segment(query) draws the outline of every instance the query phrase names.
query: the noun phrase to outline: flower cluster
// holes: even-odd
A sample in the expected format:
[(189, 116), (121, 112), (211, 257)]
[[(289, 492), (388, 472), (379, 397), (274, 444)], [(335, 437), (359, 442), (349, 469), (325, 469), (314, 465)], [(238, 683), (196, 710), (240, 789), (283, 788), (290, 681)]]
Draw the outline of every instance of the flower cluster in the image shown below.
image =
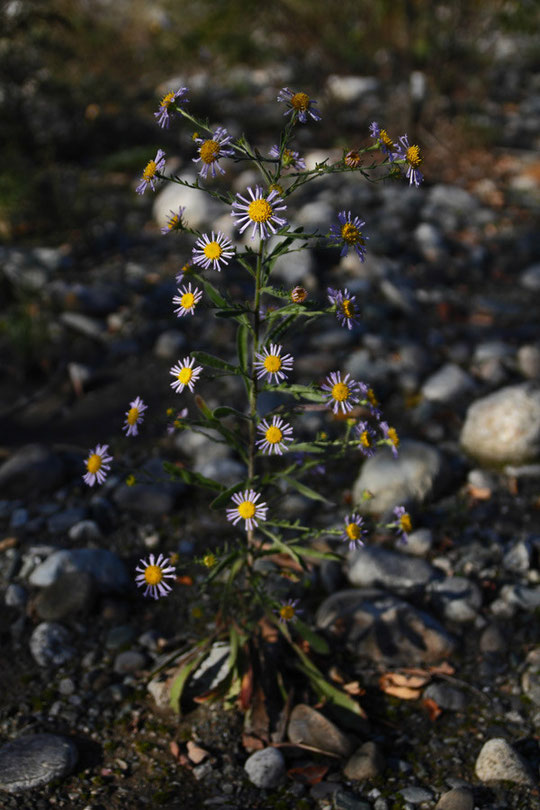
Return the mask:
[(406, 177), (409, 181), (409, 184), (414, 184), (417, 188), (423, 180), (423, 175), (419, 170), (422, 160), (420, 153), (420, 148), (416, 145), (410, 145), (407, 134), (399, 136), (397, 145), (390, 137), (385, 129), (381, 129), (376, 121), (370, 125), (370, 131), (371, 137), (375, 139), (380, 150), (388, 157), (391, 162), (401, 163), (406, 166)]

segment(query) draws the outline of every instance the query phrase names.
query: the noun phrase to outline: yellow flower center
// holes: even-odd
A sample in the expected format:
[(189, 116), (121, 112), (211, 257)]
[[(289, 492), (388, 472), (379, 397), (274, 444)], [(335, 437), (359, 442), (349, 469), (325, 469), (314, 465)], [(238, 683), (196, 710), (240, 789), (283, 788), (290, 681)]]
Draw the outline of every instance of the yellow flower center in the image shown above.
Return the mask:
[(399, 444), (399, 438), (395, 428), (391, 427), (390, 427), (387, 432), (388, 439), (392, 442), (393, 445), (397, 447)]
[(166, 411), (166, 415), (170, 417), (171, 416), (173, 415), (174, 411), (175, 410), (171, 407), (168, 407)]
[(126, 485), (130, 486), (130, 487), (134, 485), (136, 483), (136, 479), (134, 475), (132, 474), (130, 474), (126, 479)]
[(290, 103), (294, 110), (299, 111), (305, 111), (309, 108), (310, 99), (308, 95), (302, 92), (300, 92), (293, 95)]
[(357, 523), (351, 522), (346, 527), (346, 533), (351, 540), (357, 540), (361, 538), (362, 534), (361, 527)]
[(220, 145), (217, 141), (209, 139), (209, 140), (204, 141), (199, 150), (200, 157), (204, 163), (210, 164), (214, 162), (218, 159), (220, 152)]
[(253, 201), (249, 204), (248, 213), (249, 218), (254, 222), (266, 222), (272, 217), (272, 208), (266, 199), (261, 198)]
[(284, 167), (290, 166), (295, 160), (294, 154), (293, 154), (292, 150), (288, 149), (285, 149), (283, 153), (283, 157), (282, 158)]
[(356, 168), (361, 164), (362, 160), (360, 155), (357, 150), (350, 150), (345, 156), (344, 161), (346, 165), (352, 168)]
[(175, 213), (169, 220), (167, 227), (171, 230), (176, 228), (179, 224), (179, 216)]
[(211, 553), (206, 555), (203, 559), (203, 562), (206, 567), (210, 568), (214, 566), (216, 562), (216, 558), (214, 554)]
[(163, 98), (161, 102), (161, 106), (163, 107), (167, 107), (167, 108), (173, 103), (174, 99), (174, 93), (172, 92), (168, 92)]
[(185, 367), (178, 373), (177, 378), (179, 382), (185, 385), (189, 383), (193, 375), (193, 370), (189, 367)]
[(285, 605), (280, 608), (280, 615), (283, 620), (290, 621), (294, 617), (295, 613), (295, 609), (293, 605)]
[(341, 403), (349, 398), (350, 390), (347, 384), (342, 382), (340, 382), (333, 385), (332, 391), (331, 393), (333, 398)]
[(296, 287), (291, 291), (290, 296), (292, 301), (296, 303), (301, 303), (305, 300), (307, 296), (307, 292), (304, 288), (300, 287)]
[(198, 619), (202, 618), (203, 614), (203, 613), (202, 609), (198, 606), (193, 606), (191, 610), (191, 614), (192, 618), (197, 619)]
[(359, 443), (363, 446), (367, 448), (369, 448), (372, 446), (372, 442), (369, 434), (367, 430), (361, 433), (359, 439)]
[(223, 251), (220, 245), (217, 241), (212, 241), (205, 245), (203, 252), (206, 257), (211, 260), (216, 260), (220, 258), (223, 252)]
[(344, 299), (342, 302), (342, 307), (344, 315), (348, 318), (354, 317), (355, 313), (355, 308), (354, 303), (349, 299)]
[(282, 441), (283, 436), (283, 432), (276, 426), (271, 426), (265, 433), (266, 440), (271, 444), (276, 444)]
[(143, 172), (143, 180), (147, 181), (151, 180), (154, 176), (157, 170), (157, 165), (155, 161), (151, 159), (148, 163)]
[(375, 407), (376, 407), (380, 404), (376, 398), (376, 397), (372, 388), (369, 388), (367, 394), (367, 398), (371, 405)]
[(127, 421), (130, 426), (133, 426), (136, 422), (139, 416), (139, 409), (135, 407), (132, 407), (128, 412), (127, 417)]
[(87, 461), (87, 468), (89, 473), (95, 474), (100, 468), (102, 464), (102, 459), (100, 455), (96, 454), (92, 454)]
[(282, 193), (283, 195), (283, 188), (280, 184), (276, 183), (272, 183), (269, 187), (269, 192), (276, 191), (281, 195)]
[(402, 531), (406, 533), (411, 532), (412, 528), (411, 520), (409, 514), (405, 513), (400, 517), (399, 521), (399, 525)]
[(353, 245), (357, 243), (365, 244), (365, 240), (364, 240), (360, 231), (353, 223), (347, 223), (342, 226), (341, 231), (341, 235), (344, 241), (348, 244)]
[(388, 136), (387, 131), (384, 129), (380, 131), (380, 139), (385, 146), (390, 150), (394, 148), (394, 143), (390, 137)]
[(406, 161), (411, 167), (416, 168), (422, 163), (422, 159), (420, 155), (420, 151), (418, 145), (412, 145), (407, 149), (406, 156)]
[(163, 578), (163, 574), (162, 570), (160, 566), (154, 565), (149, 565), (145, 570), (144, 576), (146, 581), (148, 585), (156, 585), (161, 582)]
[(181, 271), (183, 274), (188, 273), (192, 270), (192, 266), (190, 262), (188, 262), (182, 266)]
[(237, 508), (239, 513), (242, 518), (246, 520), (251, 518), (255, 515), (256, 508), (253, 502), (246, 500), (239, 504)]
[(274, 373), (280, 370), (282, 363), (280, 357), (275, 355), (268, 355), (264, 361), (264, 366), (266, 370), (270, 373)]
[(195, 298), (193, 293), (188, 292), (183, 294), (180, 300), (181, 306), (185, 309), (190, 309), (194, 307), (195, 302)]

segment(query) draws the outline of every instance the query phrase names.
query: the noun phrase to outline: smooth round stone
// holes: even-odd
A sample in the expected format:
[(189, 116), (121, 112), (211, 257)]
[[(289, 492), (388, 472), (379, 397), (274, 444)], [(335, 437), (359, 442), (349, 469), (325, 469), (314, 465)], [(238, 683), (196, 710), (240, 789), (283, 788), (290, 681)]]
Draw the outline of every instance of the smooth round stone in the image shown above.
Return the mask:
[(433, 545), (433, 536), (431, 530), (427, 528), (420, 528), (408, 534), (408, 538), (407, 543), (403, 544), (401, 549), (404, 553), (420, 557), (425, 556), (431, 549)]
[(442, 612), (446, 619), (459, 623), (466, 623), (474, 621), (482, 604), (482, 593), (476, 584), (464, 577), (448, 577), (441, 581), (432, 583), (429, 588), (434, 605)]
[(145, 668), (146, 658), (143, 654), (137, 651), (128, 650), (120, 653), (116, 656), (113, 669), (118, 674), (123, 675), (137, 672)]
[(244, 768), (251, 782), (260, 788), (265, 788), (270, 789), (277, 788), (283, 781), (285, 777), (285, 761), (282, 753), (277, 748), (267, 747), (252, 754), (246, 761)]
[(356, 780), (375, 779), (384, 771), (386, 765), (384, 757), (378, 745), (372, 741), (368, 741), (361, 746), (350, 758), (346, 764), (344, 769), (344, 773), (347, 778)]
[(40, 592), (37, 596), (35, 602), (35, 609), (40, 618), (47, 621), (55, 621), (89, 611), (94, 603), (96, 595), (96, 585), (93, 576), (85, 572), (76, 571), (62, 573), (55, 582)]
[(521, 685), (524, 693), (536, 706), (540, 706), (540, 647), (530, 651), (526, 658), (526, 667), (522, 675)]
[(126, 645), (131, 643), (135, 636), (135, 629), (130, 625), (120, 625), (110, 629), (105, 640), (105, 647), (109, 650), (117, 650)]
[(334, 99), (345, 104), (353, 104), (358, 101), (367, 94), (376, 93), (379, 88), (379, 80), (375, 77), (370, 76), (344, 75), (332, 74), (328, 76), (326, 83), (327, 90)]
[(57, 581), (61, 574), (74, 571), (85, 572), (93, 576), (101, 592), (122, 592), (131, 587), (131, 579), (124, 564), (116, 554), (106, 549), (89, 549), (58, 550), (54, 552), (32, 571), (29, 578), (30, 584), (42, 587), (48, 586)]
[(473, 810), (474, 806), (474, 798), (472, 792), (466, 788), (460, 788), (454, 788), (448, 791), (441, 796), (434, 810)]
[(424, 699), (428, 698), (434, 701), (440, 708), (457, 712), (463, 712), (467, 706), (467, 700), (465, 695), (461, 690), (444, 683), (432, 683), (424, 690), (423, 697)]
[(0, 788), (10, 793), (17, 793), (47, 784), (53, 780), (64, 776), (73, 770), (78, 758), (78, 750), (70, 739), (54, 734), (44, 733), (19, 737), (13, 741), (6, 744), (0, 748)]
[(533, 292), (540, 292), (540, 263), (529, 266), (529, 267), (522, 271), (519, 280), (522, 287)]
[(4, 497), (27, 499), (41, 493), (54, 491), (62, 484), (65, 472), (64, 465), (61, 459), (47, 448), (33, 443), (22, 448), (0, 465), (0, 491)]
[[(174, 183), (167, 183), (156, 194), (153, 206), (153, 217), (159, 227), (166, 227), (171, 216), (171, 212), (178, 213), (179, 206), (186, 207), (186, 221), (190, 227), (197, 228), (210, 223), (221, 213), (220, 207), (213, 199), (197, 190)], [(194, 172), (184, 172), (179, 175), (181, 179), (193, 183), (198, 179)]]
[(483, 745), (475, 764), (475, 771), (478, 778), (483, 782), (488, 783), (492, 781), (506, 781), (533, 786), (535, 782), (531, 775), (528, 763), (522, 758), (504, 738), (492, 738)]
[(406, 801), (414, 805), (429, 801), (433, 798), (432, 792), (428, 789), (422, 787), (412, 786), (408, 786), (399, 791), (405, 800)]
[(291, 713), (287, 731), (289, 740), (294, 743), (301, 743), (345, 757), (350, 755), (352, 746), (349, 738), (334, 725), (331, 721), (318, 711), (305, 704), (297, 704)]
[(70, 635), (66, 628), (59, 624), (52, 622), (41, 622), (34, 630), (30, 638), (30, 650), (33, 657), (40, 666), (60, 666), (72, 658), (75, 654), (75, 650), (70, 643)]
[(102, 533), (97, 523), (93, 520), (81, 520), (70, 527), (68, 533), (69, 538), (77, 542), (88, 542), (101, 539)]
[(4, 601), (7, 606), (14, 607), (24, 608), (28, 599), (28, 595), (26, 590), (21, 584), (11, 583), (6, 589), (4, 596)]
[(351, 553), (346, 573), (349, 580), (352, 584), (362, 587), (383, 587), (392, 592), (403, 595), (423, 591), (429, 583), (435, 582), (441, 576), (440, 571), (427, 561), (398, 552), (379, 547), (365, 546)]
[(186, 341), (185, 335), (181, 332), (170, 328), (159, 335), (154, 346), (154, 352), (157, 357), (168, 360), (178, 360), (178, 357), (185, 347)]
[(525, 345), (520, 347), (517, 353), (517, 360), (519, 371), (527, 378), (536, 380), (540, 378), (540, 346), (536, 344), (532, 344), (530, 345)]
[(460, 400), (476, 387), (473, 379), (465, 371), (455, 364), (451, 363), (447, 363), (425, 381), (422, 386), (421, 393), (427, 399), (435, 402), (450, 403)]
[(87, 510), (81, 507), (72, 507), (53, 514), (47, 521), (47, 529), (52, 534), (62, 534), (67, 532), (76, 524), (85, 519)]

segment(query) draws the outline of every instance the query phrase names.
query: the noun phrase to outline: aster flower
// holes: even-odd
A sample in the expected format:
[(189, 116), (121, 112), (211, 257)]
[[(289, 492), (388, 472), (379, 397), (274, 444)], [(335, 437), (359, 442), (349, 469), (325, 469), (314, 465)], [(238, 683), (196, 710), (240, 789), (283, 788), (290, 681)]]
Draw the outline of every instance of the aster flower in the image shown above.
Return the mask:
[(281, 455), (286, 448), (286, 442), (293, 442), (292, 433), (292, 427), (278, 416), (275, 414), (270, 425), (266, 420), (262, 420), (256, 429), (263, 435), (255, 444), (260, 448), (262, 452), (270, 454), (275, 453)]
[(305, 288), (300, 286), (296, 286), (290, 293), (290, 297), (292, 302), (297, 303), (303, 303), (306, 299), (308, 294)]
[(177, 213), (171, 210), (170, 213), (170, 217), (168, 218), (167, 225), (160, 229), (162, 234), (166, 234), (172, 231), (181, 230), (184, 228), (184, 224), (183, 217), (185, 210), (185, 206), (179, 206)]
[(379, 403), (372, 388), (366, 386), (362, 383), (366, 390), (365, 396), (366, 398), (363, 404), (367, 405), (371, 415), (378, 420), (380, 420), (382, 413), (379, 406)]
[(243, 492), (236, 493), (231, 497), (236, 506), (227, 509), (227, 520), (231, 522), (235, 525), (241, 520), (245, 520), (245, 530), (251, 530), (258, 525), (258, 520), (265, 521), (267, 509), (266, 503), (256, 503), (261, 495), (253, 490), (247, 490)]
[(377, 140), (379, 148), (392, 161), (394, 158), (393, 152), (396, 150), (396, 146), (385, 129), (380, 128), (377, 122), (372, 122), (370, 126), (370, 133), (371, 137)]
[(242, 234), (249, 226), (253, 225), (251, 237), (253, 239), (258, 231), (260, 239), (268, 239), (270, 234), (275, 234), (277, 230), (287, 224), (287, 220), (276, 213), (287, 209), (277, 190), (271, 190), (265, 198), (262, 186), (257, 185), (254, 190), (249, 186), (247, 190), (251, 200), (245, 198), (241, 194), (237, 194), (232, 206), (231, 216), (235, 219), (235, 224)]
[(356, 300), (355, 296), (350, 294), (346, 288), (342, 291), (332, 289), (328, 287), (328, 297), (331, 303), (336, 306), (336, 317), (342, 326), (347, 326), (350, 330), (353, 324), (359, 324), (359, 316), (355, 302)]
[(408, 543), (408, 535), (412, 530), (412, 526), (410, 516), (403, 506), (396, 506), (393, 510), (394, 515), (396, 516), (396, 521), (387, 525), (390, 527), (396, 529), (400, 543)]
[(393, 161), (405, 161), (407, 167), (406, 178), (409, 179), (409, 184), (418, 187), (421, 183), (423, 179), (423, 175), (418, 168), (422, 162), (422, 158), (420, 154), (420, 148), (416, 145), (409, 145), (408, 136), (405, 134), (399, 138), (399, 145), (397, 150), (393, 156)]
[(389, 426), (387, 422), (381, 421), (379, 425), (383, 434), (383, 440), (390, 448), (395, 458), (397, 458), (398, 454), (399, 438), (395, 428)]
[(130, 403), (130, 408), (126, 413), (126, 419), (123, 428), (126, 432), (126, 436), (134, 436), (138, 435), (138, 425), (142, 423), (143, 419), (143, 414), (147, 407), (139, 396)]
[(356, 513), (354, 513), (345, 517), (345, 527), (341, 537), (343, 541), (348, 542), (350, 550), (354, 550), (363, 546), (364, 542), (363, 538), (366, 536), (367, 532), (363, 525), (363, 518)]
[(299, 598), (294, 600), (290, 599), (286, 602), (283, 602), (279, 608), (274, 611), (280, 618), (279, 619), (280, 623), (294, 622), (298, 615), (302, 614), (303, 610), (296, 607), (299, 602)]
[(92, 486), (96, 483), (102, 484), (106, 479), (112, 457), (108, 455), (108, 445), (97, 445), (95, 449), (91, 451), (85, 463), (87, 471), (83, 478), (87, 485)]
[(188, 314), (194, 315), (195, 307), (202, 297), (203, 292), (195, 287), (192, 291), (192, 286), (190, 281), (189, 285), (178, 289), (178, 295), (173, 297), (173, 304), (179, 304), (178, 308), (174, 310), (178, 317), (182, 317)]
[(332, 225), (330, 228), (330, 237), (334, 245), (342, 247), (341, 256), (346, 255), (350, 247), (354, 248), (361, 261), (364, 262), (366, 249), (365, 244), (368, 237), (364, 236), (361, 229), (365, 222), (358, 217), (352, 218), (351, 212), (341, 211), (338, 215), (338, 219), (339, 225)]
[[(188, 409), (184, 407), (181, 411), (177, 412), (175, 417), (173, 421), (167, 424), (167, 435), (171, 435), (178, 429), (182, 426), (182, 421), (186, 418), (188, 414)], [(173, 408), (167, 409), (167, 414), (170, 418), (175, 412)]]
[(135, 570), (139, 572), (135, 579), (135, 581), (138, 587), (146, 587), (143, 596), (149, 596), (157, 600), (158, 598), (167, 596), (172, 589), (165, 579), (175, 577), (175, 570), (174, 566), (170, 565), (170, 559), (161, 554), (157, 558), (151, 553), (148, 560), (141, 559)]
[[(283, 168), (302, 169), (306, 168), (305, 160), (301, 158), (299, 152), (286, 148), (285, 148), (281, 157), (281, 160)], [(269, 156), (278, 161), (280, 157), (280, 148), (277, 144), (272, 146), (269, 152)]]
[(313, 121), (321, 121), (321, 116), (316, 107), (317, 102), (309, 97), (306, 93), (300, 92), (294, 93), (289, 88), (285, 87), (280, 90), (277, 99), (278, 102), (286, 102), (289, 108), (283, 115), (288, 115), (292, 114), (293, 118), (297, 118), (302, 123), (307, 123), (307, 116), (311, 117)]
[(354, 404), (358, 404), (361, 387), (359, 383), (351, 379), (348, 372), (342, 380), (341, 375), (341, 371), (329, 373), (325, 383), (321, 386), (322, 390), (330, 394), (326, 404), (331, 408), (336, 415), (340, 408), (343, 413), (351, 412)]
[(363, 455), (368, 458), (375, 455), (377, 435), (374, 429), (366, 422), (362, 421), (356, 426), (356, 430), (359, 448)]
[(362, 159), (361, 155), (358, 150), (354, 149), (349, 151), (345, 154), (343, 159), (346, 166), (350, 168), (358, 168), (362, 163)]
[(199, 157), (192, 160), (196, 163), (201, 163), (201, 168), (199, 173), (205, 180), (210, 169), (213, 177), (216, 175), (216, 170), (225, 175), (225, 172), (219, 164), (219, 160), (225, 157), (234, 157), (234, 151), (228, 146), (232, 140), (232, 138), (224, 127), (218, 127), (211, 138), (205, 139), (198, 137), (194, 138), (195, 143), (200, 144), (199, 149)]
[(194, 265), (190, 262), (186, 262), (182, 267), (178, 273), (177, 273), (175, 278), (177, 285), (180, 285), (184, 280), (185, 275), (189, 274), (193, 269)]
[(258, 372), (257, 379), (260, 379), (268, 374), (268, 380), (271, 384), (274, 376), (274, 383), (279, 384), (281, 380), (286, 379), (287, 375), (283, 372), (288, 372), (292, 369), (293, 363), (293, 358), (289, 353), (281, 357), (282, 346), (277, 344), (270, 344), (270, 351), (266, 346), (261, 353), (256, 353), (256, 360), (254, 365)]
[(217, 562), (217, 558), (211, 551), (204, 556), (202, 561), (205, 567), (210, 568), (214, 567), (214, 566)]
[(149, 161), (144, 170), (142, 175), (140, 184), (136, 188), (136, 193), (143, 194), (146, 190), (149, 184), (153, 192), (156, 190), (155, 181), (156, 183), (156, 175), (162, 172), (165, 166), (165, 152), (159, 148), (154, 159), (154, 160)]
[(192, 393), (193, 391), (194, 385), (197, 381), (203, 368), (202, 366), (193, 367), (195, 360), (189, 356), (185, 358), (170, 370), (170, 374), (176, 377), (176, 379), (171, 385), (177, 392), (181, 393), (186, 385)]
[(221, 271), (221, 265), (227, 265), (229, 260), (234, 254), (234, 249), (230, 240), (225, 236), (223, 232), (219, 231), (216, 235), (212, 232), (210, 239), (207, 234), (203, 234), (196, 242), (192, 254), (193, 263), (199, 265), (207, 269), (211, 266), (217, 271)]
[(177, 104), (184, 104), (190, 100), (182, 97), (188, 92), (188, 88), (182, 87), (176, 91), (165, 94), (162, 99), (158, 111), (153, 115), (156, 117), (158, 125), (163, 128), (168, 128), (171, 120), (175, 115), (174, 110), (170, 110)]

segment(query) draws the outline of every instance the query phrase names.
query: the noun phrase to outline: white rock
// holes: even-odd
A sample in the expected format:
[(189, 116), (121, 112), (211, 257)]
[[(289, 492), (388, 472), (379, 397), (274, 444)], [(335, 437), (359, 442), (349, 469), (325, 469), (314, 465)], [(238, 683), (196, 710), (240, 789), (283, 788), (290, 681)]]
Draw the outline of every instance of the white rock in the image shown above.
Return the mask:
[(480, 752), (475, 765), (476, 776), (483, 782), (500, 781), (507, 781), (534, 786), (534, 781), (530, 773), (529, 766), (504, 738), (492, 738), (485, 743)]
[[(171, 182), (169, 182), (158, 191), (153, 206), (153, 217), (160, 228), (166, 226), (172, 213), (177, 213), (180, 205), (186, 208), (184, 216), (186, 222), (190, 227), (197, 228), (210, 225), (218, 215), (222, 213), (222, 208), (211, 198), (201, 190), (194, 189)], [(191, 183), (195, 182), (197, 176), (195, 172), (188, 171), (178, 174), (180, 178)]]
[(334, 74), (329, 76), (327, 80), (327, 90), (336, 100), (348, 103), (356, 102), (367, 94), (376, 92), (379, 86), (379, 81), (374, 77), (354, 76), (343, 76)]
[(252, 754), (246, 761), (244, 768), (251, 782), (258, 787), (271, 789), (279, 786), (285, 777), (285, 763), (283, 755), (277, 748), (267, 747)]
[(448, 403), (460, 399), (466, 394), (474, 388), (474, 382), (470, 376), (458, 366), (453, 363), (447, 363), (425, 381), (420, 392), (427, 400)]

